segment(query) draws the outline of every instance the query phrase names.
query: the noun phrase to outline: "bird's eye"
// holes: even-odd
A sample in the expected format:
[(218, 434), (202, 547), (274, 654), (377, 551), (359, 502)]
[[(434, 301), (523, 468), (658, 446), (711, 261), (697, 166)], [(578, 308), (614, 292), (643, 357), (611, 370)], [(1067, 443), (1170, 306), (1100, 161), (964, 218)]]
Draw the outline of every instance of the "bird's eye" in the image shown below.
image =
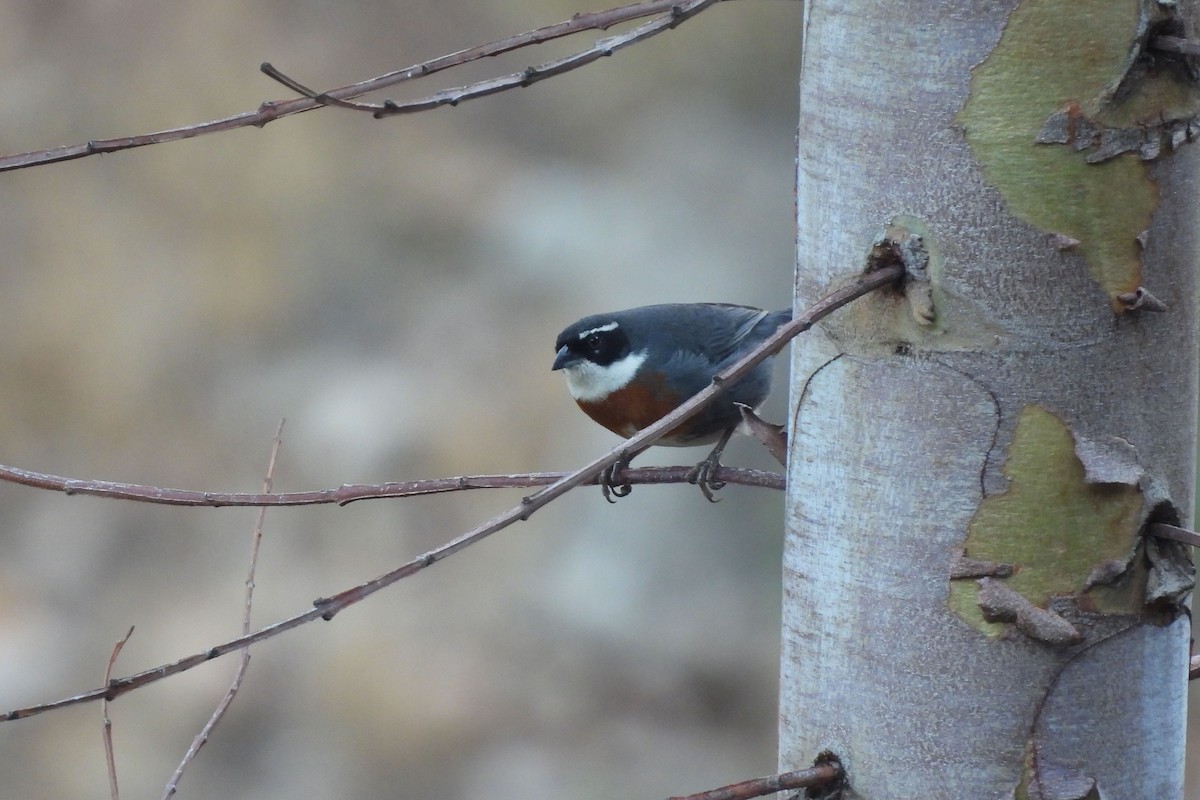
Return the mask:
[(590, 353), (597, 354), (603, 349), (603, 339), (599, 334), (593, 333), (585, 338), (584, 343)]

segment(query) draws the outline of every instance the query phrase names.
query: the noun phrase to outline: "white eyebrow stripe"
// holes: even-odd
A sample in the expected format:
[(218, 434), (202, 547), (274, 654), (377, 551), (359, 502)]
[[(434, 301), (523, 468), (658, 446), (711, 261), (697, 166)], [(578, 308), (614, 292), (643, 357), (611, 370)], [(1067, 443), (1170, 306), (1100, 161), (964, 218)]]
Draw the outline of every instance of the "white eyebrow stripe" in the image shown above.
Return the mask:
[(578, 336), (578, 340), (582, 340), (593, 334), (606, 332), (614, 330), (618, 327), (618, 323), (614, 321), (607, 324), (581, 332)]

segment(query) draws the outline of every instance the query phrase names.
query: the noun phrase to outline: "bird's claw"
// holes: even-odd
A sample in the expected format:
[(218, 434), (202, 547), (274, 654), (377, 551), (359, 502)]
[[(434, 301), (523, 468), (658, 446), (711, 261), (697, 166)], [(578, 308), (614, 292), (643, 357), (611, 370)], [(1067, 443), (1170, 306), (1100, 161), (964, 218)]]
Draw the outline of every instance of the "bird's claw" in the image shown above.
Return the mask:
[(734, 430), (734, 428), (726, 430), (706, 459), (698, 463), (686, 476), (688, 482), (698, 486), (707, 500), (713, 503), (720, 502), (712, 493), (726, 487), (726, 482), (715, 479), (720, 466), (720, 457)]
[(720, 452), (714, 451), (709, 457), (695, 465), (686, 476), (688, 482), (699, 487), (707, 500), (714, 503), (719, 502), (719, 498), (715, 497), (713, 493), (720, 490), (726, 486), (726, 482), (714, 479), (721, 465), (719, 460)]
[(630, 457), (623, 456), (599, 473), (597, 480), (601, 488), (604, 499), (608, 502), (615, 504), (617, 499), (628, 496), (632, 490), (632, 484), (626, 479), (618, 482), (618, 476), (623, 474), (629, 465)]

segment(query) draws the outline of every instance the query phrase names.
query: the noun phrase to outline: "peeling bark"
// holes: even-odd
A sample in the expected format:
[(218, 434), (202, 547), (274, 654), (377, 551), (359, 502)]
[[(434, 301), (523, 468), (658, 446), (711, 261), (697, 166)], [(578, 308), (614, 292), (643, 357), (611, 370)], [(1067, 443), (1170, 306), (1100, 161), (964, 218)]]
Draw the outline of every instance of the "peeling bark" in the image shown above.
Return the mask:
[[(878, 0), (810, 1), (806, 7), (798, 167), (798, 301), (801, 305), (861, 266), (879, 244), (879, 231), (905, 231), (921, 244), (904, 293), (869, 297), (829, 319), (793, 351), (780, 729), (780, 767), (802, 768), (820, 752), (834, 753), (846, 771), (840, 797), (876, 800), (1130, 797), (1181, 799), (1191, 563), (1186, 545), (1142, 535), (1148, 523), (1188, 524), (1195, 476), (1197, 198), (1200, 158), (1188, 132), (1200, 108), (1190, 64), (1147, 53), (1152, 37), (1195, 28), (1198, 1), (1030, 0), (888, 3)], [(1074, 147), (1088, 124), (1160, 138), (1159, 149), (1096, 156), (1096, 147)], [(1051, 118), (1067, 141), (1043, 144)]]

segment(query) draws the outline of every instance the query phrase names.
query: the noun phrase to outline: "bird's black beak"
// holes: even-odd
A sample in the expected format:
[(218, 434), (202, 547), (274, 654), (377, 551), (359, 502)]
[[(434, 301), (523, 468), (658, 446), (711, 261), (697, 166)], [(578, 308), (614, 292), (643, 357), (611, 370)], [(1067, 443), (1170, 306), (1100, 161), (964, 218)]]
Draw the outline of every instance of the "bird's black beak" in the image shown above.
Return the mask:
[(552, 366), (552, 371), (556, 371), (573, 365), (582, 360), (580, 356), (573, 352), (565, 345), (558, 350)]

